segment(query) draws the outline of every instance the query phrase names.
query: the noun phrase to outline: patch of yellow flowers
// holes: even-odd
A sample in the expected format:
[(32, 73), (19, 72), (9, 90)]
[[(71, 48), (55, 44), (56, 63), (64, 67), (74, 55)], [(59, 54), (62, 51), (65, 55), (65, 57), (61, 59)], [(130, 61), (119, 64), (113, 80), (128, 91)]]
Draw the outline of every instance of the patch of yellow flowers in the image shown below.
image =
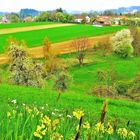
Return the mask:
[(134, 140), (136, 135), (135, 134), (134, 132), (130, 131), (130, 132), (125, 128), (119, 128), (117, 133), (121, 136), (120, 137), (124, 138), (124, 139), (128, 138)]
[(73, 116), (80, 120), (81, 117), (84, 116), (84, 112), (80, 110), (75, 110), (77, 111), (73, 111)]
[(50, 140), (60, 140), (64, 137), (62, 135), (56, 132), (54, 132), (56, 129), (56, 127), (59, 123), (59, 119), (56, 119), (52, 121), (46, 114), (45, 116), (41, 118), (40, 123), (41, 121), (41, 125), (38, 125), (36, 131), (34, 132), (34, 136), (39, 138), (40, 139), (44, 138), (42, 137), (46, 135), (48, 134), (46, 133), (50, 134)]

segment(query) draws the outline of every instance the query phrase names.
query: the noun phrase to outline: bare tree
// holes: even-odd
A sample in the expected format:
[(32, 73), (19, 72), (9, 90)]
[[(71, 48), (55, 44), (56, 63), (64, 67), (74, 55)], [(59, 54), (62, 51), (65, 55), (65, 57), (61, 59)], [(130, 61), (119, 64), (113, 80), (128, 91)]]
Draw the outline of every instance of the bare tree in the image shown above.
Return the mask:
[(86, 52), (89, 46), (89, 42), (88, 38), (84, 37), (82, 37), (75, 39), (72, 43), (72, 45), (76, 51), (77, 57), (78, 60), (80, 65), (83, 65), (85, 56), (86, 54)]

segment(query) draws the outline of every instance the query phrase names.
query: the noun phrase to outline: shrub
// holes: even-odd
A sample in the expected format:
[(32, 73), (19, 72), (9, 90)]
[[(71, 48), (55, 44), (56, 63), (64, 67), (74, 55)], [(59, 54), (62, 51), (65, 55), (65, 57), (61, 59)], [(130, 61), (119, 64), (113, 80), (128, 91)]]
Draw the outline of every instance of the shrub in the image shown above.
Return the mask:
[(106, 56), (111, 54), (112, 52), (112, 47), (110, 42), (108, 41), (106, 42), (98, 42), (98, 43), (94, 45), (94, 50), (97, 51), (101, 51), (102, 52), (102, 56)]
[(138, 73), (135, 77), (133, 81), (133, 85), (132, 89), (131, 89), (133, 93), (140, 93), (140, 73)]
[(100, 85), (96, 85), (98, 86), (94, 86), (94, 88), (92, 90), (92, 94), (97, 96), (100, 97), (110, 97), (115, 96), (117, 92), (116, 91), (115, 87), (114, 86)]
[(116, 54), (122, 58), (126, 58), (131, 57), (134, 50), (131, 44), (127, 44), (123, 46), (121, 46), (121, 47), (116, 50), (118, 51), (115, 51)]
[(116, 86), (117, 93), (120, 95), (123, 95), (127, 93), (129, 88), (130, 88), (130, 84), (125, 82), (118, 82)]
[(123, 58), (126, 58), (131, 56), (133, 52), (132, 41), (133, 41), (133, 37), (131, 35), (130, 30), (126, 29), (124, 29), (120, 31), (115, 34), (116, 35), (111, 38), (111, 39), (113, 50), (116, 54)]

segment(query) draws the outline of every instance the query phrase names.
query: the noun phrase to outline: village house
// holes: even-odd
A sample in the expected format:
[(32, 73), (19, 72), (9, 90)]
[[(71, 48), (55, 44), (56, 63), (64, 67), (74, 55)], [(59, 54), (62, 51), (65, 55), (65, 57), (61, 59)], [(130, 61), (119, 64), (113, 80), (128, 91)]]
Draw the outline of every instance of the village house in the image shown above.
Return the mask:
[(118, 17), (113, 17), (112, 20), (112, 24), (119, 25), (124, 25), (125, 24), (124, 21), (128, 19), (127, 18), (126, 16), (116, 16)]
[(9, 21), (5, 16), (1, 18), (0, 23), (1, 24), (5, 23), (9, 23)]
[(97, 25), (108, 26), (112, 24), (111, 19), (113, 19), (109, 16), (99, 16), (101, 17), (97, 17), (93, 23), (95, 25)]
[(78, 15), (80, 16), (75, 16), (75, 20), (73, 20), (77, 23), (82, 23), (82, 22), (84, 19), (87, 24), (90, 23), (90, 17), (88, 16), (84, 17), (86, 16)]

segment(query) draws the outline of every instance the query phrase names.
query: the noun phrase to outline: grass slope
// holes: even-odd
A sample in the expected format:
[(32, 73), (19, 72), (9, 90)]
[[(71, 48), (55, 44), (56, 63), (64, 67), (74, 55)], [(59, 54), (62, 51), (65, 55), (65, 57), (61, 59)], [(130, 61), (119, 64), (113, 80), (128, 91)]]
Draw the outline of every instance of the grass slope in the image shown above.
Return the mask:
[(28, 22), (26, 23), (14, 23), (4, 24), (0, 24), (0, 29), (6, 29), (19, 27), (23, 27), (34, 26), (43, 25), (52, 24), (56, 24), (53, 22)]
[(125, 27), (123, 26), (118, 26), (110, 27), (112, 26), (104, 27), (94, 27), (90, 25), (74, 25), (76, 26), (58, 27), (47, 29), (45, 29), (33, 31), (21, 32), (9, 34), (0, 35), (0, 51), (2, 54), (3, 50), (3, 46), (5, 46), (7, 45), (6, 40), (9, 36), (13, 36), (17, 38), (19, 40), (25, 40), (27, 44), (28, 47), (34, 47), (42, 45), (42, 41), (43, 41), (45, 37), (48, 37), (49, 41), (53, 43), (64, 41), (76, 38), (76, 37), (85, 36), (91, 37), (92, 36), (97, 36), (106, 34), (110, 34), (115, 32)]
[[(88, 96), (87, 93), (91, 90), (93, 86), (99, 82), (96, 75), (98, 69), (102, 69), (107, 70), (110, 63), (118, 73), (118, 79), (122, 81), (128, 81), (134, 78), (134, 77), (139, 70), (138, 66), (140, 61), (140, 57), (136, 57), (124, 60), (112, 55), (113, 56), (102, 57), (98, 54), (93, 53), (92, 58), (93, 62), (88, 64), (82, 67), (76, 66), (70, 67), (69, 72), (73, 79), (73, 82), (69, 85), (69, 89), (64, 93), (62, 95), (59, 103), (56, 102), (57, 95), (56, 91), (52, 88), (53, 86), (52, 80), (46, 82), (46, 88), (42, 89), (29, 88), (25, 87), (15, 86), (4, 84), (0, 84), (0, 111), (1, 109), (0, 120), (9, 108), (7, 104), (9, 100), (17, 99), (18, 103), (23, 103), (33, 105), (33, 104), (41, 106), (47, 103), (50, 108), (65, 109), (70, 111), (75, 108), (80, 108), (85, 110), (85, 113), (90, 114), (90, 118), (91, 116), (95, 122), (99, 122), (102, 104), (105, 99), (92, 96)], [(140, 113), (140, 104), (128, 101), (116, 99), (117, 100), (108, 99), (109, 104), (108, 108), (107, 117), (106, 119), (111, 121), (118, 117), (121, 127), (125, 127), (129, 119), (130, 121), (130, 127), (132, 130), (139, 131), (140, 121), (140, 115), (136, 115)], [(66, 59), (75, 57), (75, 54), (70, 54), (66, 55), (62, 55), (61, 57)], [(7, 73), (4, 74), (7, 76)]]
[[(99, 121), (102, 104), (105, 99), (89, 96), (85, 96), (75, 93), (75, 95), (73, 94), (64, 94), (62, 95), (60, 100), (58, 103), (56, 102), (57, 94), (56, 95), (54, 91), (52, 94), (49, 90), (43, 89), (42, 90), (38, 89), (15, 86), (1, 85), (0, 86), (0, 92), (1, 90), (0, 97), (0, 102), (1, 100), (0, 109), (1, 109), (0, 120), (4, 116), (9, 107), (8, 107), (7, 103), (11, 100), (16, 99), (19, 104), (24, 103), (29, 105), (33, 105), (34, 104), (40, 106), (47, 104), (48, 104), (51, 109), (64, 109), (70, 111), (74, 109), (83, 109), (87, 115), (87, 116), (90, 115), (96, 123), (95, 119), (96, 120)], [(140, 114), (140, 104), (127, 101), (120, 100), (114, 100), (108, 99), (108, 104), (109, 102), (108, 109), (106, 119), (107, 120), (113, 120), (118, 117), (120, 126), (121, 126), (125, 127), (129, 119), (131, 122), (130, 128), (133, 130), (137, 131), (139, 130), (140, 122), (140, 116), (135, 114)]]

